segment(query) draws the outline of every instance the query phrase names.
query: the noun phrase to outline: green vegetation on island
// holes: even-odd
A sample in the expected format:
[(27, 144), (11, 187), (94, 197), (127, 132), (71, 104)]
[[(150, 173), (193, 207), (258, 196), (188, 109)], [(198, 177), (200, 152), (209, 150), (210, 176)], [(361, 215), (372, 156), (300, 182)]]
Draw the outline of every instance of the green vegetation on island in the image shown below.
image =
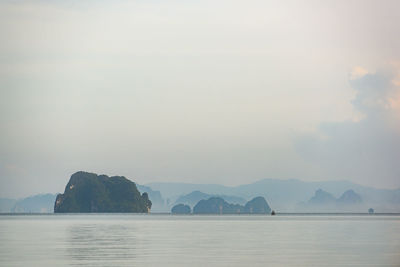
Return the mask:
[(59, 194), (56, 199), (54, 209), (54, 213), (85, 213), (96, 212), (103, 213), (107, 212), (136, 213), (149, 213), (152, 204), (148, 197), (147, 193), (140, 194), (135, 183), (122, 176), (117, 176), (109, 177), (105, 175), (98, 175), (93, 173), (81, 172), (73, 174), (65, 188), (64, 194)]

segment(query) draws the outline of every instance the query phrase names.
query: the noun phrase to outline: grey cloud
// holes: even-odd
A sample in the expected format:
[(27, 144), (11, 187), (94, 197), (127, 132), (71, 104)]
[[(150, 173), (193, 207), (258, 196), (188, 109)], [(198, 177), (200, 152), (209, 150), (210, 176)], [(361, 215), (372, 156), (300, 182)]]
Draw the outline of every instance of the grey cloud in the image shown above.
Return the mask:
[(373, 184), (377, 186), (386, 185), (399, 186), (400, 178), (400, 166), (397, 162), (400, 158), (400, 140), (399, 136), (400, 130), (399, 109), (393, 105), (393, 101), (398, 101), (397, 97), (400, 89), (394, 82), (396, 72), (385, 70), (373, 74), (369, 73), (354, 80), (350, 80), (350, 84), (356, 92), (356, 96), (352, 102), (355, 109), (363, 114), (363, 118), (359, 121), (350, 121), (330, 123), (326, 122), (319, 125), (319, 135), (307, 135), (298, 139), (296, 144), (298, 152), (313, 164), (322, 168), (323, 172), (328, 173), (336, 178), (349, 179), (362, 183)]

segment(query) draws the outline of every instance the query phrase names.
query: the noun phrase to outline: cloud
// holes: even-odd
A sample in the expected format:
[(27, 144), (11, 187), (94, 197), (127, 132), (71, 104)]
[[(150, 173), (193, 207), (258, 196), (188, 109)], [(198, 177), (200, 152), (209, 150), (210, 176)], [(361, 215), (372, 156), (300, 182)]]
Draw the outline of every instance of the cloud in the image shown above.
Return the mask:
[(377, 113), (390, 113), (396, 110), (400, 88), (397, 82), (396, 78), (399, 71), (395, 69), (391, 69), (381, 70), (376, 73), (368, 73), (368, 72), (361, 74), (363, 70), (357, 70), (359, 77), (352, 75), (350, 81), (351, 86), (357, 91), (357, 95), (353, 102), (354, 107), (359, 111), (365, 113), (363, 114), (373, 116)]
[(358, 66), (356, 66), (356, 68), (355, 66), (350, 74), (350, 79), (353, 80), (360, 78), (367, 74), (368, 74), (368, 72), (365, 68)]
[(363, 184), (400, 186), (400, 166), (397, 162), (400, 158), (400, 85), (398, 81), (400, 70), (399, 65), (393, 64), (374, 73), (366, 71), (363, 67), (356, 67), (351, 74), (349, 82), (351, 86), (355, 91), (356, 95), (352, 102), (355, 111), (363, 115), (360, 121), (328, 122), (320, 124), (318, 134), (306, 135), (298, 139), (296, 144), (297, 150), (301, 155), (332, 178), (339, 179), (351, 179)]

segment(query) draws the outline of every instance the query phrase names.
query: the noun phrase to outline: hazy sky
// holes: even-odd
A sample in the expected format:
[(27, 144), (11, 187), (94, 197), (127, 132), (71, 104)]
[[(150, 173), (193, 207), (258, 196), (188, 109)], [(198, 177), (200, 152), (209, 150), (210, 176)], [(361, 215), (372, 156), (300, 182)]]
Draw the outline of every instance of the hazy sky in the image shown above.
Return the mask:
[(252, 182), (264, 178), (315, 180), (349, 180), (361, 184), (384, 188), (399, 188), (400, 182), (400, 1), (146, 1), (0, 1), (0, 197), (17, 197), (46, 192), (61, 192), (73, 172), (83, 170), (112, 175), (123, 175), (139, 183), (159, 181), (177, 181), (234, 185)]

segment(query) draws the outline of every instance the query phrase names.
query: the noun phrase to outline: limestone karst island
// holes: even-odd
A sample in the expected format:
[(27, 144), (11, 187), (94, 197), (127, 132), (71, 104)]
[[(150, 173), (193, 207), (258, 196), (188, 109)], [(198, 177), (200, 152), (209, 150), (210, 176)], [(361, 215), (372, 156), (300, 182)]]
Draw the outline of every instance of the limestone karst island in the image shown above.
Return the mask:
[(93, 173), (81, 172), (77, 172), (71, 176), (63, 194), (58, 195), (55, 202), (54, 209), (54, 213), (90, 213), (94, 212), (103, 213), (147, 213), (150, 211), (152, 204), (148, 197), (147, 193), (140, 194), (135, 183), (122, 176), (114, 176), (110, 177), (105, 175), (98, 175)]
[[(64, 193), (57, 196), (55, 201), (54, 208), (54, 213), (149, 213), (152, 206), (152, 203), (147, 192), (140, 193), (135, 183), (122, 176), (113, 176), (101, 175), (80, 171), (72, 175), (65, 188)], [(204, 198), (200, 198), (192, 210), (190, 206), (182, 204), (177, 204), (171, 209), (171, 214), (271, 214), (271, 209), (264, 197), (259, 196), (247, 202), (245, 205), (228, 203), (222, 197), (214, 196)], [(149, 190), (150, 196), (158, 196), (151, 190)], [(150, 188), (139, 186), (141, 190)]]

